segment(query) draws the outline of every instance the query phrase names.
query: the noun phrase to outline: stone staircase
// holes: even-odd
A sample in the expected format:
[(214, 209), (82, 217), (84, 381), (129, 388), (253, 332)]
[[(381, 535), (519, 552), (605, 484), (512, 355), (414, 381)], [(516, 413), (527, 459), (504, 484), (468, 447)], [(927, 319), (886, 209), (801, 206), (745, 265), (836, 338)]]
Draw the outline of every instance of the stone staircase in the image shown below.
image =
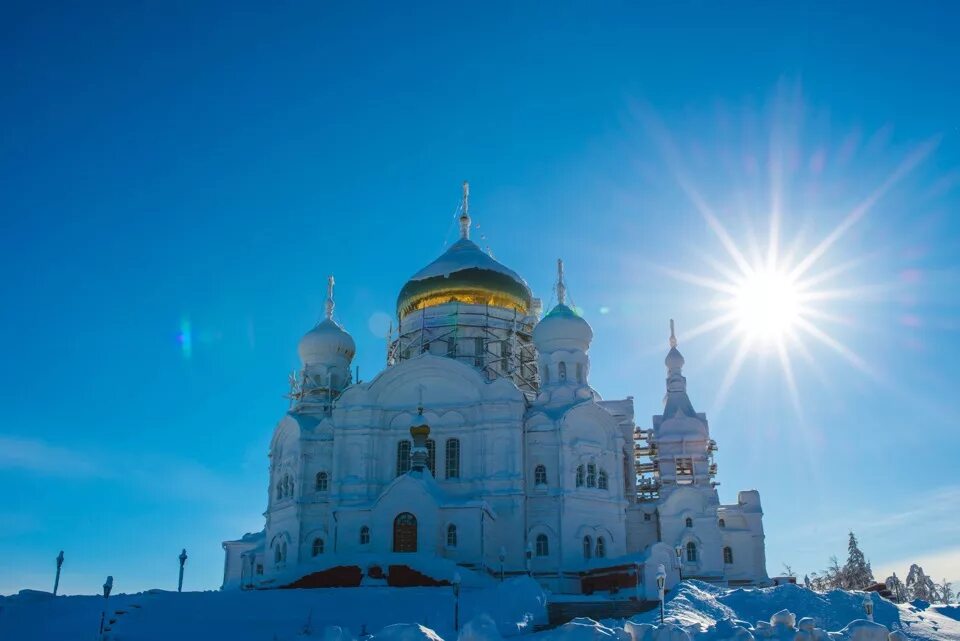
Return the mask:
[(548, 602), (547, 609), (549, 623), (545, 628), (555, 627), (579, 617), (585, 617), (596, 620), (609, 619), (625, 619), (640, 613), (655, 609), (660, 605), (658, 601), (625, 600), (595, 601), (568, 601)]

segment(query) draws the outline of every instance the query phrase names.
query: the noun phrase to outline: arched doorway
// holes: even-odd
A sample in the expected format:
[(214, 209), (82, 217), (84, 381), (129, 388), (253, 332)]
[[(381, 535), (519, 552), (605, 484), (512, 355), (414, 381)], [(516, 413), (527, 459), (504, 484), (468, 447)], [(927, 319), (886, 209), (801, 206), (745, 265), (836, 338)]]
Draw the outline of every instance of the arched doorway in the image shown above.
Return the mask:
[(393, 535), (393, 552), (417, 552), (417, 521), (415, 516), (407, 511), (398, 515), (394, 520)]

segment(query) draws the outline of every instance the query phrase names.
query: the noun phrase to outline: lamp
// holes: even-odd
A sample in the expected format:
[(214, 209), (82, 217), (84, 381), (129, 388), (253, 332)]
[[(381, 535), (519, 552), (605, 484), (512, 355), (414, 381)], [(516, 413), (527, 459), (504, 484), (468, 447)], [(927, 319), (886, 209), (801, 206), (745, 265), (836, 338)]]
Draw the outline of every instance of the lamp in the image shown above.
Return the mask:
[(682, 558), (683, 548), (678, 544), (675, 548), (675, 554), (677, 566), (680, 578), (682, 581)]
[(658, 565), (656, 579), (660, 604), (660, 622), (663, 626), (664, 618), (664, 598), (666, 575), (665, 568), (663, 564)]
[(179, 561), (179, 572), (178, 589), (178, 593), (182, 591), (182, 587), (184, 570), (184, 566), (186, 561), (188, 557), (185, 548), (183, 548), (181, 553), (178, 557)]
[(868, 620), (872, 622), (874, 621), (873, 617), (874, 605), (870, 593), (865, 593), (863, 603), (862, 605)]
[(498, 556), (500, 565), (500, 581), (503, 582), (504, 578), (504, 563), (506, 556), (506, 548), (502, 545), (499, 550)]
[(461, 584), (461, 575), (456, 571), (452, 579), (452, 584), (455, 601), (454, 606), (454, 630), (459, 632), (459, 600)]

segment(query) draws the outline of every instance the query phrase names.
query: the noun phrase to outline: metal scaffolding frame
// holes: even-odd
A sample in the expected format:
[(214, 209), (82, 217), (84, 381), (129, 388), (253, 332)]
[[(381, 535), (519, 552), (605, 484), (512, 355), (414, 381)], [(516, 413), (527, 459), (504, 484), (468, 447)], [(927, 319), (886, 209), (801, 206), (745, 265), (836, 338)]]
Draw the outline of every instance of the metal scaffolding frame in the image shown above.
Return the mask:
[[(418, 310), (403, 319), (394, 338), (392, 326), (388, 337), (387, 367), (427, 352), (455, 359), (478, 369), (491, 380), (500, 377), (510, 378), (527, 396), (532, 397), (539, 391), (539, 373), (536, 350), (531, 336), (537, 318), (514, 310), (486, 305), (472, 305), (453, 301), (443, 305)], [(415, 314), (419, 315), (419, 319), (411, 319)]]

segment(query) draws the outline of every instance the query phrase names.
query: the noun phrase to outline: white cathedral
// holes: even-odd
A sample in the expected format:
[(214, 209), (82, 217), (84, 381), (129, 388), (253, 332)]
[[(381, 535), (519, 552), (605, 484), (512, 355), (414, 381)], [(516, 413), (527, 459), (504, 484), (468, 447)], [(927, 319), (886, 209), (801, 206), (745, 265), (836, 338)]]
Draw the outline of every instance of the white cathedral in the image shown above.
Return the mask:
[(696, 412), (688, 396), (672, 320), (664, 408), (648, 428), (635, 424), (633, 398), (604, 400), (590, 385), (592, 327), (567, 304), (562, 263), (558, 261), (557, 305), (544, 316), (526, 281), (470, 241), (469, 192), (465, 182), (460, 214), (460, 240), (406, 282), (397, 299), (398, 330), (389, 337), (385, 369), (368, 382), (353, 382), (351, 370), (355, 341), (334, 319), (333, 278), (329, 282), (325, 319), (303, 336), (298, 347), (303, 370), (291, 377), (291, 407), (276, 427), (270, 447), (270, 480), (264, 530), (225, 543), (224, 589), (366, 585), (443, 585), (458, 575), (482, 579), (529, 573), (550, 591), (565, 593), (635, 590), (643, 598), (656, 599), (658, 565), (667, 569), (667, 586), (691, 577), (724, 585), (767, 584), (761, 502), (757, 490), (739, 491), (736, 504), (721, 505), (716, 488), (715, 444), (705, 414)]

